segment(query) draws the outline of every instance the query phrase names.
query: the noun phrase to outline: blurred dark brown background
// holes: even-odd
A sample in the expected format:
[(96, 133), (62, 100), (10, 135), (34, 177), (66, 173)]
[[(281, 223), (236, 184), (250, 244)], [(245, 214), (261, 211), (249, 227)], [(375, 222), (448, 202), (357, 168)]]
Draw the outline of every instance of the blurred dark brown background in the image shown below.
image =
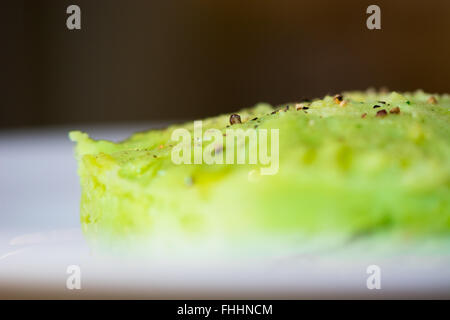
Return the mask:
[[(312, 1), (162, 0), (145, 1), (87, 0), (56, 0), (34, 1), (14, 1), (2, 5), (2, 28), (0, 128), (65, 124), (195, 118), (231, 111), (263, 101), (277, 104), (305, 97), (313, 97), (344, 90), (386, 86), (396, 90), (414, 90), (418, 88), (433, 92), (450, 92), (450, 0), (414, 1), (410, 0), (380, 1), (351, 0), (337, 1), (316, 0)], [(71, 4), (80, 5), (82, 13), (82, 30), (70, 32), (66, 27), (66, 7)], [(382, 30), (371, 31), (366, 28), (366, 7), (377, 3), (381, 8)]]

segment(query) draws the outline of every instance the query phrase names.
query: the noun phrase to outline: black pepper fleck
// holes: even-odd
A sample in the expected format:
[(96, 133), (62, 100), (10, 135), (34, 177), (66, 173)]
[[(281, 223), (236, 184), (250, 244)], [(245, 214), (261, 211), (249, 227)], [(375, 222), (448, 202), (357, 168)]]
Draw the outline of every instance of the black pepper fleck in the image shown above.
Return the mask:
[(431, 96), (427, 101), (427, 103), (432, 104), (436, 104), (438, 103), (437, 99), (433, 96)]
[(381, 109), (383, 110), (379, 110), (376, 114), (376, 117), (383, 117), (387, 116), (387, 111), (385, 109)]
[(391, 109), (390, 112), (392, 114), (398, 114), (400, 113), (400, 109), (399, 107), (395, 107)]
[(230, 117), (230, 121), (229, 119), (231, 125), (236, 124), (240, 124), (241, 122), (242, 124), (241, 119), (240, 115), (236, 114), (232, 114)]
[(343, 96), (339, 94), (338, 94), (334, 96), (334, 101), (339, 104), (343, 99)]

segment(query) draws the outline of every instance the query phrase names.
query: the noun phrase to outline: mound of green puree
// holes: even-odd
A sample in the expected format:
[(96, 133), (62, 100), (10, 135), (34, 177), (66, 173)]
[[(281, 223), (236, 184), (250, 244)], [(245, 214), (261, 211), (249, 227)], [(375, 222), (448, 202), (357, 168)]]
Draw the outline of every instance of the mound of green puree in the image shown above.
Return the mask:
[(70, 139), (76, 142), (76, 154), (82, 191), (81, 200), (81, 225), (88, 240), (95, 243), (124, 240), (130, 243), (145, 243), (149, 250), (169, 250), (178, 248), (229, 244), (236, 247), (255, 241), (275, 242), (282, 239), (347, 239), (364, 234), (394, 234), (402, 238), (414, 238), (450, 235), (450, 95), (432, 95), (419, 91), (412, 93), (348, 92), (315, 100), (290, 103), (278, 107), (262, 104), (236, 112), (241, 119), (230, 124), (230, 114), (203, 120), (203, 131), (213, 127), (225, 133), (227, 128), (279, 129), (279, 171), (273, 175), (259, 175), (258, 165), (244, 164), (175, 164), (171, 158), (171, 151), (178, 142), (170, 140), (173, 130), (183, 127), (193, 132), (193, 122), (135, 134), (126, 140), (118, 143), (103, 140), (93, 141), (86, 133), (70, 131)]

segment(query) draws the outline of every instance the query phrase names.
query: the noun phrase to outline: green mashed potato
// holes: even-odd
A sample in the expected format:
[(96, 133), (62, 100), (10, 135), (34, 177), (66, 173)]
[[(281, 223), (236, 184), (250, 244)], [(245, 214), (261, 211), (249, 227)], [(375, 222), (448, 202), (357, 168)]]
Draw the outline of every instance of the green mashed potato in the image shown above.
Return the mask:
[[(174, 129), (184, 128), (193, 133), (193, 122), (135, 134), (120, 143), (90, 139), (87, 134), (77, 131), (70, 132), (70, 139), (76, 142), (76, 154), (81, 185), (81, 224), (87, 239), (94, 244), (125, 242), (130, 246), (144, 244), (149, 253), (179, 251), (188, 248), (209, 248), (226, 247), (238, 249), (257, 243), (298, 245), (315, 239), (330, 244), (365, 235), (394, 235), (396, 239), (419, 239), (450, 236), (450, 95), (429, 95), (419, 90), (413, 93), (345, 92), (339, 95), (285, 104), (275, 108), (265, 103), (236, 112), (240, 119), (229, 114), (203, 120), (203, 132), (211, 128), (219, 129), (224, 134), (230, 129), (279, 129), (279, 162), (276, 174), (260, 175), (261, 164), (176, 164), (172, 159), (172, 152), (179, 142), (171, 139)], [(216, 142), (215, 152), (226, 153), (228, 144), (224, 141), (203, 141), (203, 147)], [(248, 154), (249, 143), (236, 145)], [(192, 144), (196, 143), (192, 134)]]

